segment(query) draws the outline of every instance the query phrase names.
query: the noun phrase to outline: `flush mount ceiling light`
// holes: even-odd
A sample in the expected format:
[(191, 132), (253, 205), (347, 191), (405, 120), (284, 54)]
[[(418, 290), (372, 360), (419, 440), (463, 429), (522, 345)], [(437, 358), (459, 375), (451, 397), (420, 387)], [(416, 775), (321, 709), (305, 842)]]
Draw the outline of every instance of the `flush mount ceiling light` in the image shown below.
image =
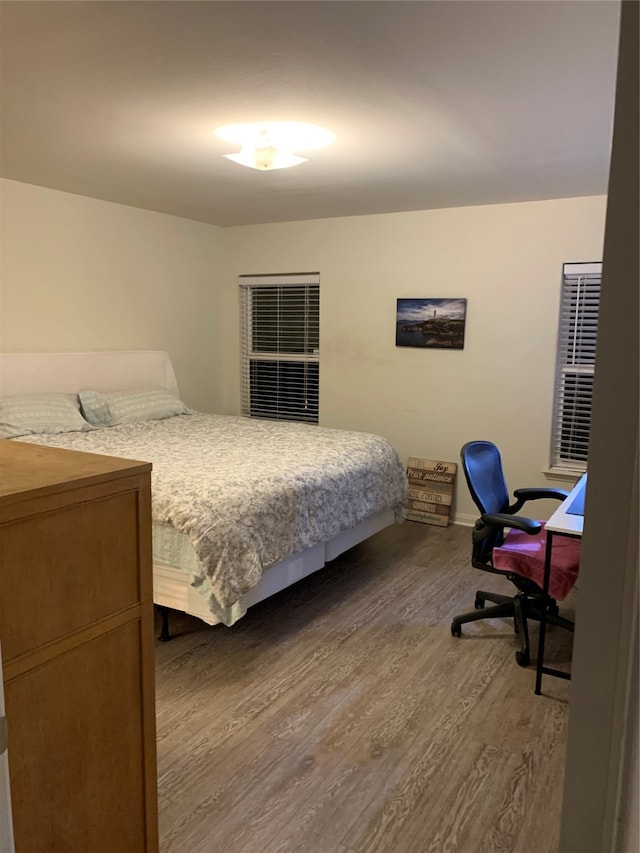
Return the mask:
[(278, 121), (276, 122), (258, 122), (228, 125), (218, 128), (215, 132), (218, 138), (241, 146), (240, 153), (222, 155), (236, 163), (263, 171), (286, 168), (306, 162), (306, 158), (295, 155), (294, 150), (312, 150), (331, 144), (335, 138), (333, 133), (325, 128), (312, 124), (293, 122)]

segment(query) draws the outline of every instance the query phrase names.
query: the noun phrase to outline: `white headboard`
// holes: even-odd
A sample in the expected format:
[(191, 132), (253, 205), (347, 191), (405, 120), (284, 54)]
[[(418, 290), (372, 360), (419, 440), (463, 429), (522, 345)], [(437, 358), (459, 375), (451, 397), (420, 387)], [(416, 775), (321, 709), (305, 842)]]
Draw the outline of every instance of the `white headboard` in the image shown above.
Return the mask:
[(15, 395), (46, 393), (74, 394), (83, 389), (91, 389), (104, 392), (145, 388), (165, 388), (177, 395), (178, 391), (175, 375), (169, 356), (165, 351), (134, 351), (29, 353), (0, 353), (0, 398)]

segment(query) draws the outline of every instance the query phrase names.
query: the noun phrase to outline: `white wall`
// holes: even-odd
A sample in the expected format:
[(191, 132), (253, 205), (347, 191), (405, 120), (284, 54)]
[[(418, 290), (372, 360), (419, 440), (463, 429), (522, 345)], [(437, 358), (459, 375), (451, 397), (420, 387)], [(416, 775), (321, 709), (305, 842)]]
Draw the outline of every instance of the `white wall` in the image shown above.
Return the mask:
[[(493, 440), (501, 447), (511, 487), (549, 483), (541, 472), (547, 467), (562, 262), (601, 260), (604, 233), (605, 197), (593, 197), (228, 228), (223, 233), (220, 309), (226, 319), (220, 342), (220, 357), (226, 366), (219, 404), (220, 411), (238, 412), (238, 274), (319, 271), (321, 278), (321, 376), (320, 420), (323, 425), (383, 433), (405, 458), (411, 455), (458, 461), (461, 444), (476, 437)], [(395, 347), (395, 314), (397, 297), (464, 297), (468, 299), (465, 348), (461, 351), (421, 350)], [(462, 481), (458, 489), (458, 514), (476, 517)]]
[(640, 5), (636, 2), (622, 2), (612, 153), (609, 186), (589, 459), (589, 475), (581, 552), (579, 604), (573, 650), (571, 700), (559, 853), (638, 853), (638, 807), (639, 645), (639, 474), (640, 354), (639, 349), (640, 279), (638, 237), (640, 231), (638, 135)]
[(0, 188), (0, 351), (55, 351), (64, 350), (163, 349), (171, 354), (183, 398), (194, 407), (213, 410), (219, 394), (213, 361), (218, 319), (215, 284), (219, 250), (220, 229), (197, 222), (3, 179)]
[[(403, 458), (414, 455), (457, 461), (461, 445), (471, 438), (490, 438), (501, 446), (511, 487), (544, 483), (543, 470), (547, 468), (561, 263), (601, 259), (606, 198), (594, 197), (219, 229), (209, 225), (3, 179), (0, 185), (0, 349), (7, 351), (142, 348), (166, 349), (172, 357), (183, 396), (191, 406), (210, 411), (239, 411), (238, 314), (237, 274), (318, 271), (321, 276), (321, 424), (387, 435)], [(421, 350), (394, 347), (396, 301), (397, 297), (467, 297), (468, 307), (465, 348), (461, 351)], [(463, 483), (459, 482), (457, 514), (469, 521), (476, 516)]]

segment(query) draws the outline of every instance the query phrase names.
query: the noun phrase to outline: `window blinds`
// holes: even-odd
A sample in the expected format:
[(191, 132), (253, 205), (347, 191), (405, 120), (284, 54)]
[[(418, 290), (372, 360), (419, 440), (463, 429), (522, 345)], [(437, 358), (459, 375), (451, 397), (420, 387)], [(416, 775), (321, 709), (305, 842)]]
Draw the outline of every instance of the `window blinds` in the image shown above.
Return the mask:
[(298, 274), (239, 276), (241, 332), (241, 399), (242, 413), (247, 416), (318, 423), (319, 383), (319, 274)]
[(602, 263), (564, 264), (560, 309), (551, 454), (551, 467), (573, 468), (579, 471), (585, 471), (588, 455), (600, 292)]

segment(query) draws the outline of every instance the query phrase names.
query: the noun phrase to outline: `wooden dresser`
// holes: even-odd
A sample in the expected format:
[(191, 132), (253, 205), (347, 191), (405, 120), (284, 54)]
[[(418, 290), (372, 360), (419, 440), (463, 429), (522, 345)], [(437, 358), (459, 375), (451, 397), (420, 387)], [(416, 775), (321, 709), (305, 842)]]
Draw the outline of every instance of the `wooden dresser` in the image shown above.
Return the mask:
[(150, 464), (0, 439), (0, 639), (2, 648), (11, 794), (16, 853), (155, 853), (158, 848), (150, 498)]

